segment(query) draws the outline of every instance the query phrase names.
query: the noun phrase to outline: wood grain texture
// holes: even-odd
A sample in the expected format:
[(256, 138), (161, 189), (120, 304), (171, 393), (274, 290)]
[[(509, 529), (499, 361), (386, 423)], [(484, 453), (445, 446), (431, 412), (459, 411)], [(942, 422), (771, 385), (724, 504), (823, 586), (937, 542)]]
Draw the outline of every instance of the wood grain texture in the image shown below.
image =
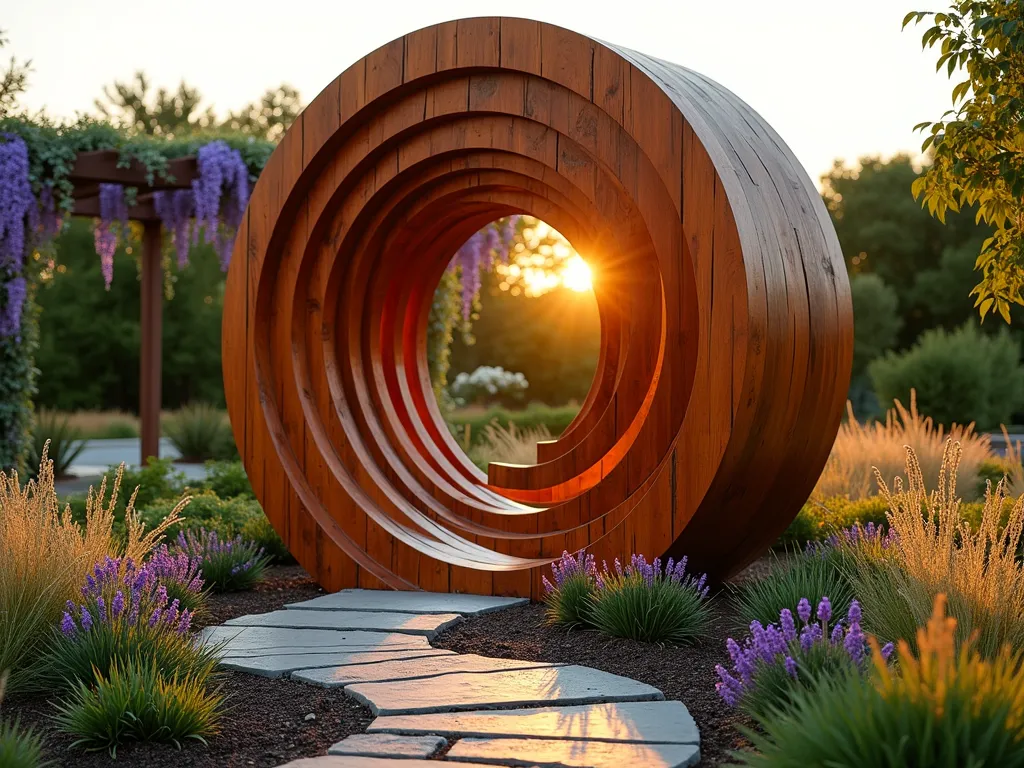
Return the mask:
[[(284, 137), (253, 191), (226, 285), (223, 358), (229, 414), (243, 460), (270, 520), (303, 566), (329, 590), (353, 586), (542, 596), (541, 577), (553, 557), (585, 547), (600, 559), (686, 554), (696, 568), (722, 579), (757, 557), (788, 524), (812, 488), (838, 429), (852, 362), (852, 316), (849, 287), (838, 242), (817, 192), (784, 142), (739, 98), (696, 72), (543, 23), (513, 18), (475, 18), (423, 28), (376, 50), (344, 72), (318, 96)], [(513, 212), (534, 214), (565, 234), (591, 263), (602, 326), (598, 374), (578, 416), (561, 437), (539, 447), (537, 466), (491, 465), (485, 475), (468, 461), (446, 429), (430, 388), (426, 356), (427, 319), (434, 288), (455, 251), (477, 228)]]

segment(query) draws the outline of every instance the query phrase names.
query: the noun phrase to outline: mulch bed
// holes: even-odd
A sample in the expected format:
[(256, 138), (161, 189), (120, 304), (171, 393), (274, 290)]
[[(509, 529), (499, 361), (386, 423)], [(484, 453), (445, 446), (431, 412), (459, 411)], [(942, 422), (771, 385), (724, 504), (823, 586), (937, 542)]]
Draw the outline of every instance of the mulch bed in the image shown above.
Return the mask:
[[(222, 721), (222, 733), (207, 744), (186, 743), (181, 750), (165, 745), (125, 745), (118, 750), (115, 763), (106, 752), (87, 753), (70, 747), (74, 739), (54, 731), (50, 719), (54, 704), (44, 696), (9, 698), (2, 704), (5, 718), (14, 717), (43, 735), (46, 755), (57, 766), (147, 768), (170, 765), (195, 768), (273, 767), (297, 758), (324, 755), (331, 744), (349, 735), (364, 732), (373, 718), (368, 709), (345, 696), (340, 689), (325, 689), (285, 679), (270, 679), (238, 672), (225, 672), (222, 687), (231, 704)], [(673, 648), (609, 638), (592, 631), (571, 631), (545, 626), (543, 605), (528, 605), (465, 620), (434, 639), (434, 647), (494, 657), (574, 663), (629, 677), (659, 687), (668, 699), (683, 700), (698, 724), (701, 735), (701, 766), (713, 766), (728, 762), (730, 752), (745, 745), (733, 726), (745, 719), (723, 704), (714, 689), (714, 664), (727, 662), (724, 641), (735, 629), (727, 595), (721, 594), (714, 601), (711, 635), (697, 647)], [(195, 626), (219, 624), (231, 617), (268, 611), (324, 593), (300, 566), (278, 566), (268, 569), (267, 579), (254, 591), (211, 596), (208, 615)], [(736, 580), (761, 575), (766, 563), (761, 560)]]

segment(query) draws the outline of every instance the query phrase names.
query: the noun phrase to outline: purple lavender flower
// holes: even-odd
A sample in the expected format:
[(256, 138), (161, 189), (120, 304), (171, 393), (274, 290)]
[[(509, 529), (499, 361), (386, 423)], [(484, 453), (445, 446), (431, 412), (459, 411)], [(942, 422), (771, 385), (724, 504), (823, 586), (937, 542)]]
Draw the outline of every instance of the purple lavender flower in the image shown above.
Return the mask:
[(794, 619), (791, 611), (787, 608), (780, 611), (780, 623), (783, 636), (787, 643), (790, 643), (797, 638)]
[(76, 633), (76, 625), (70, 613), (64, 611), (60, 627), (62, 634), (66, 637), (73, 637)]
[(786, 655), (784, 659), (784, 666), (786, 671), (793, 679), (797, 679), (797, 664), (795, 660), (792, 656)]
[(90, 631), (93, 625), (93, 620), (91, 614), (85, 606), (81, 606), (80, 619), (82, 629), (87, 632)]
[(850, 605), (847, 616), (848, 620), (851, 624), (860, 622), (862, 613), (860, 604), (857, 600), (853, 600)]
[(799, 602), (798, 601), (797, 612), (798, 616), (803, 623), (809, 622), (811, 615), (811, 605), (807, 598), (801, 598)]
[(888, 661), (893, 652), (895, 648), (894, 643), (889, 642), (880, 649), (880, 653), (884, 661)]
[(825, 625), (830, 621), (832, 612), (830, 600), (827, 596), (823, 596), (817, 608), (817, 618)]
[(124, 593), (120, 590), (118, 590), (111, 604), (112, 614), (114, 618), (118, 618), (124, 610), (125, 604)]

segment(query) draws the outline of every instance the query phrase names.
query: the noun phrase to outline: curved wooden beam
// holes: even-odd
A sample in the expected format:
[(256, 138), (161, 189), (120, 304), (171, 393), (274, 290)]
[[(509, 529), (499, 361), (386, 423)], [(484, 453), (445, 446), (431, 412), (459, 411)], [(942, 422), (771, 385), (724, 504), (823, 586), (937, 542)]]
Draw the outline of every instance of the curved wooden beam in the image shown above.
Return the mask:
[[(541, 573), (555, 556), (586, 547), (599, 558), (688, 554), (694, 567), (724, 578), (757, 557), (788, 524), (814, 485), (838, 429), (852, 363), (852, 310), (839, 243), (815, 188), (783, 141), (742, 100), (697, 73), (551, 25), (513, 18), (476, 18), (426, 27), (386, 45), (354, 64), (318, 96), (281, 140), (254, 189), (227, 280), (223, 334), (225, 389), (235, 437), (255, 491), (275, 527), (303, 566), (329, 589), (358, 586), (541, 596)], [(428, 310), (437, 281), (456, 249), (480, 226), (516, 211), (536, 215), (569, 237), (593, 267), (602, 325), (602, 351), (593, 389), (565, 435), (539, 447), (539, 465), (491, 465), (486, 476), (470, 464), (446, 430), (430, 389), (425, 350)]]

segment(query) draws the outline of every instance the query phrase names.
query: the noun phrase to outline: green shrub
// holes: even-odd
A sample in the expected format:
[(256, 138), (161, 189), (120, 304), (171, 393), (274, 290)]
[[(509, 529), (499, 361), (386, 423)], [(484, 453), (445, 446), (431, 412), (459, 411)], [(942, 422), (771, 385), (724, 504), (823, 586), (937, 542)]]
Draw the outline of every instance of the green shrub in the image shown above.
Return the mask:
[(207, 476), (201, 487), (212, 492), (222, 499), (228, 499), (240, 496), (254, 497), (253, 491), (245, 469), (242, 463), (238, 461), (212, 461), (207, 463)]
[(224, 412), (209, 405), (200, 403), (183, 408), (167, 420), (164, 426), (164, 432), (181, 455), (182, 460), (193, 462), (215, 459), (230, 459), (235, 451), (233, 437)]
[(706, 635), (710, 622), (705, 576), (698, 580), (685, 573), (686, 557), (676, 564), (670, 558), (664, 572), (658, 559), (648, 565), (642, 556), (633, 555), (630, 564), (622, 569), (617, 560), (612, 571), (606, 567), (596, 577), (597, 588), (594, 595), (590, 616), (593, 626), (608, 635), (648, 642), (679, 644), (691, 643)]
[(579, 405), (551, 406), (532, 402), (527, 408), (520, 410), (511, 410), (499, 407), (484, 410), (476, 409), (457, 410), (447, 415), (447, 422), (460, 444), (465, 442), (465, 429), (468, 425), (470, 432), (470, 446), (484, 440), (486, 427), (496, 421), (501, 428), (508, 429), (510, 424), (514, 424), (519, 430), (544, 427), (554, 436), (560, 435), (573, 420), (579, 411)]
[(79, 430), (71, 426), (67, 416), (41, 410), (37, 415), (33, 436), (33, 441), (29, 457), (30, 467), (37, 468), (41, 462), (44, 447), (49, 440), (48, 458), (53, 461), (54, 474), (59, 478), (65, 476), (68, 470), (84, 449), (86, 444)]
[(274, 563), (281, 564), (287, 564), (296, 562), (294, 558), (279, 535), (261, 510), (259, 515), (252, 517), (244, 523), (238, 531), (244, 540), (251, 541), (257, 544)]
[[(42, 761), (42, 742), (32, 730), (20, 730), (18, 721), (8, 722), (0, 719), (0, 765), (4, 768), (43, 768), (51, 763)], [(0, 703), (2, 703), (3, 693), (6, 679), (4, 675), (0, 675)]]
[(797, 605), (801, 598), (807, 598), (815, 605), (824, 597), (829, 597), (834, 610), (842, 615), (847, 611), (854, 596), (848, 570), (851, 566), (843, 548), (819, 547), (809, 551), (794, 553), (784, 560), (774, 556), (769, 572), (762, 578), (748, 582), (735, 589), (735, 616), (737, 625), (746, 628), (755, 620), (767, 625), (777, 620), (781, 608)]
[(868, 366), (879, 402), (889, 402), (897, 398), (906, 403), (912, 389), (916, 389), (918, 406), (939, 424), (976, 422), (979, 428), (988, 429), (1009, 421), (1011, 416), (1024, 402), (1024, 370), (1020, 362), (1020, 351), (1015, 340), (1002, 328), (998, 334), (983, 334), (972, 322), (951, 333), (939, 328), (926, 331), (912, 348), (902, 353), (889, 353)]
[(546, 576), (542, 579), (545, 589), (546, 620), (550, 624), (570, 628), (587, 627), (591, 625), (590, 615), (595, 584), (596, 567), (593, 555), (584, 555), (582, 551), (574, 556), (565, 551), (559, 560), (552, 564), (553, 584)]
[(58, 705), (57, 725), (62, 730), (78, 738), (72, 746), (83, 746), (89, 749), (108, 749), (115, 758), (117, 746), (131, 741), (148, 742), (168, 742), (180, 747), (183, 740), (192, 739), (205, 743), (205, 738), (218, 732), (224, 697), (216, 690), (209, 690), (207, 676), (199, 673), (181, 675), (165, 673), (156, 661), (119, 661), (111, 665), (108, 674), (98, 674), (94, 685), (78, 682), (67, 702)]
[(745, 766), (784, 768), (826, 765), (836, 768), (902, 768), (906, 766), (1024, 766), (1024, 698), (1019, 694), (1024, 680), (1019, 654), (1011, 654), (1008, 648), (993, 662), (983, 661), (965, 646), (958, 652), (954, 638), (956, 621), (944, 617), (944, 602), (940, 594), (928, 627), (917, 632), (921, 657), (915, 657), (908, 643), (901, 643), (897, 654), (898, 674), (877, 660), (871, 677), (849, 673), (821, 679), (814, 690), (795, 690), (788, 702), (755, 716), (757, 729), (741, 728), (754, 750), (737, 755)]
[(793, 521), (778, 541), (778, 545), (785, 547), (803, 547), (808, 541), (821, 541), (843, 529), (848, 528), (858, 523), (865, 525), (872, 523), (879, 525), (885, 525), (888, 506), (883, 497), (875, 495), (854, 501), (844, 497), (834, 497), (825, 499), (819, 502), (811, 500), (805, 503)]

